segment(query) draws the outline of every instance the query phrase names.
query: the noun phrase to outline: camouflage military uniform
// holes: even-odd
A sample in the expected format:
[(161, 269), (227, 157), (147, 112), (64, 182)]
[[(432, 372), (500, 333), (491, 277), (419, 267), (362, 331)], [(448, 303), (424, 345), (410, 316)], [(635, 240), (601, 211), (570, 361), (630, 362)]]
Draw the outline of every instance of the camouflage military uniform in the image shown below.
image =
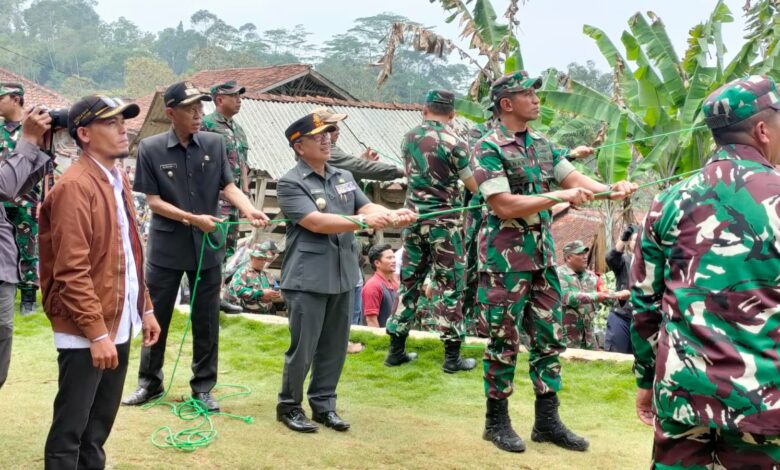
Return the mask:
[(265, 271), (257, 271), (248, 263), (243, 266), (234, 274), (228, 287), (227, 296), (228, 301), (232, 303), (241, 305), (244, 310), (254, 313), (267, 314), (274, 314), (276, 311), (273, 302), (262, 300), (263, 293), (263, 289), (271, 289), (275, 286)]
[[(561, 388), (559, 353), (566, 350), (562, 335), (559, 282), (555, 269), (555, 252), (551, 233), (552, 213), (548, 209), (526, 218), (502, 220), (489, 210), (479, 235), (479, 284), (477, 300), (486, 320), (490, 341), (483, 358), (485, 391), (488, 398), (497, 399), (508, 397), (513, 391), (513, 381), (521, 329), (532, 326), (530, 333), (530, 376), (536, 395), (557, 391)], [(503, 192), (521, 195), (532, 195), (548, 192), (553, 181), (561, 181), (575, 168), (563, 157), (569, 150), (552, 145), (544, 136), (529, 129), (525, 134), (512, 135), (502, 123), (479, 142), (474, 153), (475, 177), (484, 198)]]
[[(37, 243), (38, 225), (36, 217), (37, 206), (40, 198), (40, 184), (37, 184), (31, 191), (12, 202), (4, 202), (7, 218), (15, 228), (15, 239), (19, 250), (21, 282), (17, 285), (21, 293), (22, 301), (34, 303), (39, 283), (38, 276), (38, 247)], [(0, 161), (7, 159), (11, 154), (21, 136), (21, 122), (2, 122), (2, 126), (0, 130)]]
[(248, 252), (250, 257), (260, 261), (263, 264), (253, 267), (251, 260), (242, 266), (232, 277), (226, 291), (225, 296), (228, 302), (240, 304), (243, 309), (252, 313), (275, 314), (276, 310), (272, 300), (263, 300), (264, 289), (273, 289), (274, 283), (270, 279), (264, 268), (269, 263), (278, 255), (277, 245), (271, 240), (260, 243), (255, 243)]
[[(780, 453), (780, 293), (777, 276), (780, 271), (780, 201), (777, 189), (780, 185), (780, 173), (753, 147), (745, 145), (721, 145), (710, 157), (702, 171), (656, 196), (645, 221), (632, 268), (634, 316), (631, 329), (638, 387), (653, 390), (656, 416), (654, 458), (656, 468), (778, 468)], [(728, 126), (770, 106), (780, 111), (775, 84), (769, 79), (755, 76), (723, 86), (706, 99), (703, 110), (708, 125), (714, 129)]]
[[(481, 336), (487, 336), (487, 330), (484, 316), (478, 311), (476, 297), (479, 277), (478, 266), (478, 237), (486, 212), (482, 207), (465, 211), (463, 216), (464, 224), (464, 243), (466, 263), (465, 280), (465, 287), (463, 301), (463, 314), (467, 332), (471, 334), (477, 334)], [(468, 144), (470, 152), (474, 151), (477, 142), (495, 127), (497, 121), (490, 119), (471, 128), (468, 135)], [(484, 201), (479, 193), (472, 194), (464, 188), (464, 207), (483, 205)]]
[[(462, 235), (461, 214), (457, 212), (423, 220), (403, 230), (404, 250), (401, 272), (401, 297), (403, 309), (392, 316), (387, 323), (387, 330), (390, 334), (407, 335), (415, 315), (419, 297), (423, 294), (423, 283), (428, 272), (432, 270), (433, 295), (432, 306), (434, 320), (443, 341), (461, 341), (464, 336), (461, 297), (464, 285), (464, 256)], [(406, 207), (421, 214), (461, 207), (458, 179), (466, 179), (471, 176), (468, 151), (464, 143), (447, 130), (443, 123), (428, 120), (405, 135), (402, 149), (407, 177), (409, 181)]]
[(594, 272), (588, 271), (577, 273), (565, 264), (557, 267), (557, 273), (561, 284), (564, 335), (568, 347), (593, 350), (597, 348), (593, 330), (593, 322), (598, 304), (597, 286), (598, 278)]
[[(241, 164), (246, 165), (249, 147), (246, 135), (241, 126), (233, 119), (228, 119), (216, 110), (202, 118), (201, 130), (219, 133), (224, 137), (227, 157), (233, 172), (233, 179), (239, 189), (243, 189), (246, 182), (241, 176)], [(239, 232), (237, 224), (229, 225), (226, 240), (226, 259), (231, 257), (235, 252)], [(220, 199), (221, 215), (236, 223), (239, 219), (239, 211), (225, 200)], [(212, 95), (218, 92), (220, 85), (211, 88)], [(229, 82), (223, 85), (231, 84), (235, 87), (235, 82)]]

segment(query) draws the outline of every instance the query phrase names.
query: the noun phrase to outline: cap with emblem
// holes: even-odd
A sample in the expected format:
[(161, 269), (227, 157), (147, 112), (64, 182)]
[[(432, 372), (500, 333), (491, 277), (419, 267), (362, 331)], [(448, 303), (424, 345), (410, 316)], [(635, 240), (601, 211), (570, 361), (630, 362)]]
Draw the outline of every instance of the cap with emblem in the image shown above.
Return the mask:
[(164, 102), (166, 107), (175, 107), (181, 105), (187, 105), (199, 101), (212, 101), (212, 97), (204, 93), (187, 80), (183, 82), (178, 82), (171, 85), (165, 90), (164, 97)]
[(24, 96), (24, 90), (23, 86), (19, 83), (11, 82), (0, 82), (0, 97), (10, 94), (15, 94), (19, 96)]
[(530, 89), (540, 89), (543, 80), (539, 77), (530, 78), (526, 71), (521, 70), (508, 74), (504, 75), (493, 82), (491, 86), (491, 101), (495, 101), (502, 94), (519, 92)]
[(107, 119), (121, 114), (125, 119), (131, 119), (135, 117), (140, 113), (140, 109), (138, 105), (134, 103), (124, 103), (121, 99), (115, 98), (111, 98), (100, 95), (88, 95), (80, 99), (69, 108), (68, 115), (68, 130), (70, 135), (75, 138), (77, 128), (89, 125), (92, 121)]
[(435, 103), (444, 105), (449, 106), (454, 106), (455, 97), (453, 93), (449, 91), (443, 90), (429, 90), (426, 96), (425, 102), (426, 104)]
[(334, 125), (323, 120), (323, 118), (317, 113), (311, 113), (295, 121), (285, 130), (285, 135), (291, 148), (295, 142), (302, 137), (320, 134), (324, 132), (332, 131), (338, 129)]
[(255, 243), (249, 252), (250, 257), (259, 258), (271, 259), (277, 256), (278, 252), (278, 247), (274, 242), (269, 240), (261, 243)]
[(767, 76), (754, 75), (732, 81), (722, 86), (709, 95), (705, 100), (702, 109), (706, 124), (711, 129), (723, 128), (740, 122), (752, 116), (765, 109), (769, 108), (780, 110), (779, 98), (775, 81)]
[(320, 115), (323, 122), (330, 123), (336, 123), (344, 120), (348, 117), (347, 114), (337, 113), (331, 109), (324, 107), (318, 107), (311, 112)]
[(574, 240), (564, 245), (563, 250), (563, 254), (579, 254), (588, 252), (589, 248), (580, 240)]
[(247, 88), (238, 86), (235, 80), (232, 80), (227, 82), (215, 85), (210, 88), (210, 93), (215, 96), (218, 95), (223, 95), (244, 94)]

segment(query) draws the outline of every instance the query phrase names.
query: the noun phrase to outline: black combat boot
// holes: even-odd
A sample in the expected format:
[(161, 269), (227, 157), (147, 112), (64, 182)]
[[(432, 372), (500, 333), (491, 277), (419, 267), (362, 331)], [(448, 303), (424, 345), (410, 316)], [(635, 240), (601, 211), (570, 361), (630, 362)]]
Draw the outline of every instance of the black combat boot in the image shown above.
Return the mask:
[(488, 399), (486, 416), (485, 429), (483, 433), (483, 439), (490, 441), (497, 447), (502, 450), (512, 452), (523, 452), (526, 448), (524, 441), (516, 434), (511, 425), (511, 420), (508, 413), (508, 399)]
[(559, 401), (555, 393), (550, 393), (545, 395), (537, 396), (535, 403), (535, 422), (532, 431), (531, 437), (534, 442), (549, 442), (568, 450), (581, 451), (586, 451), (590, 445), (587, 440), (575, 434), (571, 431), (562, 423), (558, 414)]
[(414, 353), (405, 353), (405, 345), (407, 337), (388, 333), (390, 337), (390, 348), (384, 362), (385, 366), (398, 366), (416, 359), (418, 354)]
[(476, 360), (472, 358), (462, 358), (460, 355), (461, 342), (457, 341), (449, 341), (444, 343), (445, 351), (445, 357), (442, 369), (447, 373), (455, 373), (459, 371), (466, 371), (474, 369), (476, 366)]

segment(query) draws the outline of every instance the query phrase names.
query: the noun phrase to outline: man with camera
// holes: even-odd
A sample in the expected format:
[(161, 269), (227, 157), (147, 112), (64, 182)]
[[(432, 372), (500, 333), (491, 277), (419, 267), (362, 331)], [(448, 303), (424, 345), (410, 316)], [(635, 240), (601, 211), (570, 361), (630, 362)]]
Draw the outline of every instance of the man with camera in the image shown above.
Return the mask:
[[(606, 351), (628, 354), (632, 353), (630, 326), (633, 313), (633, 307), (626, 295), (616, 299), (607, 319), (607, 329), (605, 339), (605, 347)], [(606, 255), (606, 263), (615, 275), (616, 283), (616, 290), (622, 293), (630, 293), (629, 276), (638, 229), (633, 225), (628, 225), (615, 245)]]
[[(22, 125), (21, 136), (15, 144), (15, 148), (0, 162), (0, 201), (12, 201), (32, 188), (44, 174), (46, 164), (51, 160), (41, 149), (45, 135), (50, 127), (51, 117), (37, 106), (27, 113), (23, 113), (20, 118)], [(6, 214), (5, 207), (0, 204), (0, 388), (4, 383), (7, 377), (11, 354), (13, 331), (13, 313), (16, 294), (16, 285), (20, 282), (19, 253), (14, 237), (14, 229)], [(4, 106), (7, 99), (4, 95), (0, 100)]]
[[(37, 270), (38, 258), (37, 241), (38, 225), (36, 215), (38, 202), (42, 199), (42, 195), (40, 185), (35, 185), (32, 190), (12, 200), (4, 203), (8, 219), (16, 229), (15, 237), (20, 261), (20, 281), (17, 286), (21, 294), (21, 313), (24, 315), (33, 313), (36, 308), (36, 295), (39, 284)], [(10, 156), (22, 135), (22, 117), (24, 113), (24, 88), (20, 83), (2, 82), (0, 86), (0, 117), (3, 121), (0, 131), (0, 161), (6, 159)]]

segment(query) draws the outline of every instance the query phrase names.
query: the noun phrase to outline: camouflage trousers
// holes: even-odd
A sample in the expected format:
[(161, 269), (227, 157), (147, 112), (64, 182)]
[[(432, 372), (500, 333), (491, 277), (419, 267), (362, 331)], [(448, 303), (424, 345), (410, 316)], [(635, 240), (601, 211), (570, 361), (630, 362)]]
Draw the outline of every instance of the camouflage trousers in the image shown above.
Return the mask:
[(652, 469), (697, 469), (743, 469), (780, 470), (780, 435), (770, 436), (745, 433), (679, 423), (670, 419), (656, 417), (655, 424)]
[[(225, 258), (222, 263), (223, 275), (224, 278), (225, 263), (235, 253), (239, 234), (239, 225), (235, 224), (231, 224), (227, 228), (225, 243)], [(220, 200), (220, 212), (223, 219), (230, 222), (239, 222), (239, 210), (228, 203)]]
[(21, 294), (21, 300), (27, 302), (35, 302), (39, 283), (38, 274), (38, 225), (36, 217), (36, 207), (28, 204), (21, 206), (11, 203), (6, 203), (5, 207), (8, 220), (15, 228), (15, 239), (19, 251), (21, 280), (17, 286)]
[(598, 349), (594, 334), (593, 317), (592, 313), (579, 314), (568, 310), (563, 316), (563, 323), (564, 335), (566, 339), (567, 347), (591, 350)]
[(465, 277), (465, 287), (463, 299), (463, 314), (466, 333), (474, 336), (480, 334), (481, 329), (477, 326), (480, 322), (481, 315), (477, 308), (476, 295), (479, 282), (478, 259), (478, 238), (482, 223), (482, 208), (469, 210), (464, 213), (464, 243), (466, 264)]
[(464, 271), (464, 257), (461, 228), (457, 222), (437, 221), (436, 225), (424, 224), (414, 225), (403, 230), (404, 250), (402, 263), (400, 297), (404, 308), (390, 316), (386, 326), (388, 333), (404, 336), (408, 334), (416, 313), (420, 297), (424, 296), (423, 285), (429, 270), (432, 270), (432, 316), (442, 341), (462, 341), (464, 335), (461, 296), (463, 291)]
[(502, 399), (512, 395), (518, 349), (521, 343), (520, 332), (525, 329), (529, 338), (529, 374), (535, 394), (540, 395), (560, 390), (562, 383), (560, 373), (561, 367), (558, 356), (567, 348), (563, 341), (560, 306), (561, 293), (559, 280), (555, 268), (546, 268), (538, 271), (497, 273), (481, 272), (477, 297), (488, 331), (490, 340), (485, 350), (483, 361), (485, 395), (491, 399)]
[[(276, 309), (273, 302), (265, 302), (257, 300), (252, 301), (248, 301), (241, 299), (237, 302), (244, 310), (250, 313), (261, 314), (276, 314)], [(236, 303), (235, 299), (230, 303)]]

